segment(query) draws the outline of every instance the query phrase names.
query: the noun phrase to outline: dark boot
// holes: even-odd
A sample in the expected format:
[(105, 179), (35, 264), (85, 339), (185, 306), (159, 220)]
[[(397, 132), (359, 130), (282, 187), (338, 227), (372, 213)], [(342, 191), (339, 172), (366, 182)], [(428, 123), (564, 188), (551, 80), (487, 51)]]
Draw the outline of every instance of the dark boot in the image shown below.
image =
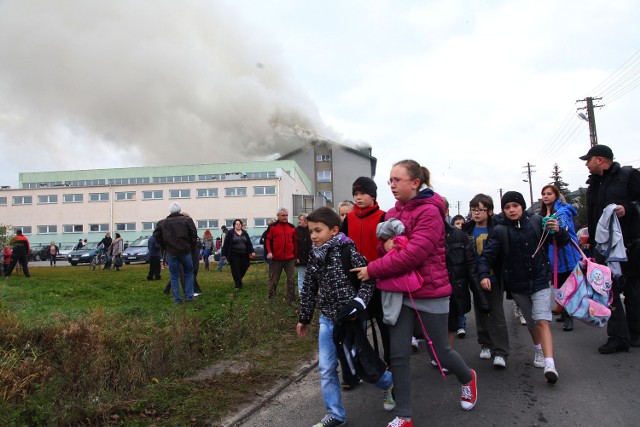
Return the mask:
[(617, 338), (613, 337), (609, 337), (607, 343), (599, 347), (598, 350), (601, 354), (612, 354), (620, 352), (629, 352), (629, 345)]
[(565, 315), (564, 323), (563, 327), (563, 331), (572, 331), (573, 329), (573, 320), (569, 315)]

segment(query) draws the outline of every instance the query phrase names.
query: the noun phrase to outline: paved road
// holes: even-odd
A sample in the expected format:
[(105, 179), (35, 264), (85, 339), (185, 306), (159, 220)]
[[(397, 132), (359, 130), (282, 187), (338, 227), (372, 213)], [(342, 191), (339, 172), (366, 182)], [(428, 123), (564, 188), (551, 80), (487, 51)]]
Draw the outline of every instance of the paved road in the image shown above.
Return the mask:
[[(457, 342), (456, 346), (467, 362), (478, 374), (479, 399), (476, 407), (470, 412), (462, 411), (459, 404), (460, 387), (454, 377), (448, 377), (445, 382), (429, 364), (423, 347), (411, 360), (414, 377), (412, 392), (415, 426), (629, 426), (640, 426), (640, 348), (633, 349), (628, 353), (612, 355), (599, 355), (596, 348), (606, 341), (606, 332), (577, 322), (572, 332), (562, 332), (561, 323), (554, 322), (552, 326), (554, 338), (556, 364), (559, 371), (559, 382), (554, 385), (546, 384), (542, 370), (532, 367), (533, 353), (530, 337), (525, 327), (516, 323), (515, 319), (509, 322), (511, 349), (507, 370), (498, 371), (487, 361), (478, 358), (479, 349), (474, 331), (475, 326), (472, 317), (468, 320), (469, 332), (466, 338)], [(288, 387), (273, 400), (239, 425), (244, 427), (311, 426), (325, 414), (319, 388), (317, 369), (313, 369), (304, 378)], [(349, 426), (385, 426), (394, 416), (382, 409), (382, 391), (366, 384), (354, 390), (342, 393), (349, 420)], [(512, 313), (512, 303), (508, 301), (504, 305), (507, 313)]]

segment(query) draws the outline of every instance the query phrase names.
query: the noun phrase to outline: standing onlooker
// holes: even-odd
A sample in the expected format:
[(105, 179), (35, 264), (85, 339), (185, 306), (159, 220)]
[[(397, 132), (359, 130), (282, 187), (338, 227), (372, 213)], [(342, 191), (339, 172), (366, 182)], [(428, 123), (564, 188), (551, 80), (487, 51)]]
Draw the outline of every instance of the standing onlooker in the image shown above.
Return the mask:
[(19, 263), (22, 268), (25, 277), (30, 277), (28, 266), (28, 257), (30, 253), (30, 245), (28, 239), (23, 234), (21, 229), (17, 229), (14, 237), (10, 240), (9, 244), (11, 247), (11, 259), (6, 274), (9, 278), (16, 264)]
[[(397, 204), (385, 214), (387, 220), (394, 218), (401, 220), (405, 227), (404, 235), (408, 240), (407, 245), (397, 252), (397, 256), (377, 258), (366, 267), (356, 268), (360, 280), (393, 278), (402, 276), (416, 270), (422, 278), (422, 286), (412, 294), (413, 300), (403, 294), (401, 298), (393, 298), (398, 315), (394, 324), (389, 324), (391, 361), (396, 405), (396, 417), (387, 427), (412, 427), (410, 352), (412, 334), (419, 315), (433, 346), (437, 357), (443, 366), (456, 376), (457, 380), (462, 384), (460, 402), (463, 410), (470, 410), (475, 406), (477, 398), (476, 373), (466, 365), (462, 357), (447, 344), (449, 299), (452, 291), (446, 266), (444, 218), (445, 208), (443, 199), (430, 188), (430, 172), (413, 160), (403, 160), (393, 165), (388, 182)], [(396, 247), (392, 238), (379, 245), (380, 252), (388, 252)]]
[(98, 244), (97, 246), (100, 251), (104, 252), (106, 256), (106, 260), (103, 269), (111, 269), (112, 260), (109, 254), (110, 250), (113, 240), (112, 240), (110, 232), (107, 232), (103, 238)]
[(352, 211), (354, 207), (354, 202), (350, 200), (346, 200), (339, 203), (338, 207), (338, 211), (341, 221), (341, 225), (348, 213)]
[(147, 276), (147, 280), (161, 280), (161, 246), (157, 243), (156, 238), (152, 235), (148, 240), (149, 271)]
[[(501, 206), (504, 217), (501, 223), (496, 225), (489, 237), (478, 262), (478, 271), (483, 289), (488, 290), (495, 286), (510, 292), (514, 300), (521, 309), (534, 345), (534, 356), (533, 365), (537, 368), (544, 368), (544, 375), (548, 382), (553, 384), (558, 380), (558, 374), (553, 357), (552, 335), (549, 323), (552, 319), (551, 308), (552, 292), (549, 286), (550, 273), (548, 255), (545, 247), (551, 240), (555, 240), (557, 244), (563, 246), (570, 242), (567, 231), (559, 227), (557, 219), (549, 218), (544, 226), (550, 233), (543, 233), (542, 217), (525, 212), (526, 204), (521, 193), (514, 191), (507, 191), (502, 197)], [(496, 270), (497, 283), (492, 283), (490, 277), (492, 268)]]
[(268, 258), (268, 253), (266, 249), (266, 238), (268, 234), (269, 230), (270, 227), (277, 222), (277, 220), (272, 218), (267, 221), (267, 228), (263, 233), (261, 236), (259, 243), (264, 246), (263, 247), (263, 258), (265, 262), (268, 266), (268, 277), (270, 277), (271, 261), (272, 260)]
[[(542, 205), (539, 215), (545, 217), (556, 216), (559, 226), (567, 231), (571, 239), (577, 244), (578, 242), (573, 218), (578, 215), (576, 209), (571, 205), (567, 203), (564, 197), (555, 185), (550, 184), (543, 187), (541, 192), (542, 198)], [(548, 254), (553, 271), (557, 273), (557, 277), (554, 277), (557, 287), (561, 286), (571, 274), (574, 268), (581, 258), (581, 255), (575, 247), (570, 244), (560, 248), (556, 245), (549, 245)], [(569, 314), (563, 308), (561, 317), (556, 320), (564, 322), (563, 331), (569, 331), (573, 330), (573, 320)]]
[[(640, 222), (638, 206), (640, 202), (640, 172), (630, 166), (621, 167), (618, 162), (614, 162), (612, 149), (604, 145), (595, 145), (580, 160), (586, 160), (586, 165), (590, 173), (587, 194), (589, 246), (596, 247), (596, 228), (605, 208), (611, 204), (615, 205), (615, 214), (619, 221), (625, 246), (627, 251), (628, 262), (621, 262), (622, 277), (614, 281), (612, 311), (611, 317), (607, 325), (608, 341), (598, 349), (601, 354), (609, 354), (628, 350), (629, 346), (640, 347)], [(596, 263), (604, 263), (605, 258), (595, 250)], [(624, 308), (620, 297), (620, 293), (624, 293)]]
[(184, 267), (183, 268), (185, 279), (185, 299), (187, 303), (193, 300), (194, 290), (194, 283), (192, 254), (196, 246), (197, 231), (195, 224), (191, 218), (185, 215), (181, 214), (181, 207), (179, 203), (173, 202), (170, 206), (170, 215), (158, 222), (153, 234), (161, 247), (166, 251), (169, 267), (172, 293), (175, 303), (182, 303), (179, 280), (180, 276), (180, 266)]
[(310, 252), (312, 245), (307, 220), (307, 215), (303, 213), (298, 216), (298, 226), (296, 227), (297, 249), (297, 260), (298, 288), (298, 296), (301, 293)]
[(247, 232), (243, 228), (243, 222), (239, 219), (235, 219), (233, 223), (233, 229), (227, 233), (220, 258), (226, 259), (230, 266), (236, 290), (241, 289), (243, 285), (242, 280), (248, 269), (250, 264), (250, 259), (254, 257), (255, 255), (251, 240)]
[(56, 266), (57, 256), (59, 253), (59, 248), (55, 243), (54, 241), (51, 241), (48, 251), (50, 263), (50, 266)]
[[(476, 319), (478, 342), (481, 346), (480, 358), (489, 360), (493, 357), (493, 366), (499, 369), (506, 367), (507, 359), (509, 352), (509, 340), (503, 306), (504, 290), (501, 283), (497, 282), (496, 278), (492, 271), (489, 278), (492, 285), (490, 289), (490, 299), (491, 313), (482, 313), (479, 309), (478, 304), (474, 304), (474, 312)], [(474, 196), (469, 204), (473, 219), (463, 226), (463, 230), (472, 238), (477, 259), (481, 256), (487, 239), (494, 226), (494, 205), (491, 197), (481, 193)]]
[(222, 258), (222, 250), (224, 246), (224, 241), (228, 231), (227, 227), (224, 224), (221, 228), (221, 232), (222, 232), (221, 236), (221, 240), (220, 255), (217, 270), (221, 272), (224, 265), (226, 260)]
[(280, 208), (277, 213), (277, 222), (269, 227), (266, 239), (265, 249), (268, 253), (267, 257), (271, 260), (272, 264), (270, 269), (269, 286), (269, 298), (273, 298), (276, 294), (276, 288), (283, 269), (284, 269), (287, 279), (287, 303), (292, 306), (295, 302), (295, 264), (297, 253), (297, 242), (295, 228), (292, 224), (288, 222), (288, 210), (285, 208)]
[(112, 259), (116, 271), (120, 271), (120, 268), (123, 264), (122, 255), (124, 248), (123, 240), (120, 234), (116, 232), (115, 237), (112, 243), (109, 250), (109, 255)]
[(84, 247), (83, 240), (81, 239), (79, 239), (79, 241), (74, 248), (74, 250), (80, 250)]
[(3, 248), (3, 252), (0, 258), (2, 266), (0, 273), (3, 277), (5, 276), (9, 266), (11, 258), (11, 250), (9, 246), (4, 244)]
[(203, 247), (203, 251), (204, 267), (206, 271), (209, 271), (209, 257), (212, 255), (214, 247), (214, 242), (212, 234), (207, 228), (203, 234), (202, 243)]
[(461, 215), (457, 214), (459, 215), (455, 215), (451, 220), (451, 225), (459, 229), (463, 229), (463, 227), (465, 223), (465, 218)]

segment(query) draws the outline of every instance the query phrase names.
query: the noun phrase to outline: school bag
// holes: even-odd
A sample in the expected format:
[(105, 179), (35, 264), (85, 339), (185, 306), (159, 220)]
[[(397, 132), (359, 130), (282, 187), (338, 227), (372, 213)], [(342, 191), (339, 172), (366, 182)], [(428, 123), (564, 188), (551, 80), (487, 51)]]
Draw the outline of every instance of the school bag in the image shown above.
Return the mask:
[(604, 327), (611, 316), (611, 311), (609, 307), (613, 300), (612, 287), (612, 277), (610, 268), (604, 265), (598, 264), (584, 254), (578, 245), (571, 239), (571, 243), (578, 250), (582, 258), (576, 265), (568, 278), (560, 288), (555, 291), (555, 301), (562, 306), (571, 317), (595, 327)]

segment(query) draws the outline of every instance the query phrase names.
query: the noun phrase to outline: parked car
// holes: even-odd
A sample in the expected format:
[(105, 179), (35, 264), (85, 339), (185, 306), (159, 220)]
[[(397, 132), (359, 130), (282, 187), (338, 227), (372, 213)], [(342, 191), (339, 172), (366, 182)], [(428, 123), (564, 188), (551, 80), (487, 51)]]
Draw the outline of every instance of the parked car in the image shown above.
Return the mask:
[(69, 254), (73, 249), (76, 245), (73, 243), (64, 243), (59, 246), (59, 252), (57, 256), (57, 260), (66, 260)]
[(98, 250), (98, 242), (90, 242), (81, 249), (79, 250), (74, 250), (69, 253), (67, 257), (67, 261), (73, 266), (82, 263), (90, 263), (92, 258), (97, 254)]
[(130, 243), (128, 247), (124, 250), (123, 254), (123, 258), (124, 262), (128, 265), (132, 262), (140, 262), (147, 263), (149, 262), (148, 247), (148, 241), (150, 236), (142, 236)]
[(261, 236), (251, 236), (251, 240), (254, 248), (255, 256), (254, 260), (262, 261), (264, 257), (264, 245), (260, 243)]
[(47, 260), (49, 257), (48, 253), (50, 244), (31, 244), (30, 247), (30, 253), (29, 260), (38, 261)]

